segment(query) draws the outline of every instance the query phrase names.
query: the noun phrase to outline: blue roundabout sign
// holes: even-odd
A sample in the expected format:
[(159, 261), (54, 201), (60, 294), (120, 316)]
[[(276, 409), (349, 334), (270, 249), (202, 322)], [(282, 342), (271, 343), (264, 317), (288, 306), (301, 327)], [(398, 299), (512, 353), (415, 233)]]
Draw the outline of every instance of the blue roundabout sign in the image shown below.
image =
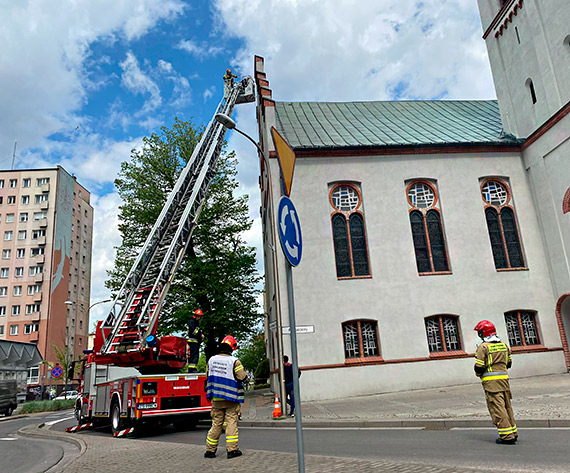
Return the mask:
[(286, 196), (282, 196), (278, 206), (277, 223), (279, 231), (279, 235), (283, 251), (287, 259), (292, 266), (297, 266), (301, 260), (302, 250), (302, 240), (300, 223), (298, 215), (292, 201)]

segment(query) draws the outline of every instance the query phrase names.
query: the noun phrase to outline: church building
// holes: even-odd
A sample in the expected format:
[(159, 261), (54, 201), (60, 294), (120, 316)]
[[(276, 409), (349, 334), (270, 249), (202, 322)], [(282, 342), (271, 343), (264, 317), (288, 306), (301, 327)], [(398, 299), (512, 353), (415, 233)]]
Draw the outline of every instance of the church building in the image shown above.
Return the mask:
[(271, 385), (279, 393), (282, 354), (291, 355), (285, 262), (276, 231), (277, 204), (281, 195), (280, 170), (270, 130), (274, 127), (295, 152), (296, 160), (291, 197), (300, 219), (303, 249), (301, 263), (292, 270), (301, 394), (305, 401), (478, 382), (473, 373), (473, 357), (478, 338), (473, 329), (479, 320), (490, 319), (513, 352), (512, 378), (567, 372), (570, 368), (567, 334), (570, 329), (570, 154), (570, 9), (564, 0), (478, 0), (498, 100), (339, 102), (281, 102), (274, 99), (261, 57), (255, 57), (259, 143), (268, 159), (260, 159), (265, 271), (266, 342), (272, 370)]

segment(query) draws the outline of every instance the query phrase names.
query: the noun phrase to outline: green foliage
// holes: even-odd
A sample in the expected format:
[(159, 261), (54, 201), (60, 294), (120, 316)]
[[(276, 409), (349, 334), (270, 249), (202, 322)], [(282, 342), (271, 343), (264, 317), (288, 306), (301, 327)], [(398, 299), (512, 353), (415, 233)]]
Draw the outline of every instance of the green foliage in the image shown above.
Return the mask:
[(249, 372), (254, 372), (259, 364), (266, 358), (266, 351), (263, 333), (257, 333), (248, 340), (245, 345), (238, 350), (237, 355), (245, 368)]
[(268, 379), (270, 370), (270, 366), (269, 359), (266, 358), (260, 362), (256, 368), (254, 374), (255, 380), (255, 384), (259, 384), (266, 383), (267, 379)]
[(24, 403), (20, 409), (19, 414), (26, 414), (42, 412), (62, 410), (72, 408), (75, 404), (76, 400), (46, 400), (42, 401), (32, 401)]
[[(57, 361), (63, 372), (62, 378), (64, 382), (65, 390), (67, 390), (67, 386), (69, 381), (69, 372), (72, 367), (74, 374), (78, 368), (73, 361), (73, 354), (70, 349), (67, 345), (62, 349), (56, 345), (52, 343), (52, 348), (54, 349)], [(51, 370), (55, 365), (46, 361), (41, 362), (47, 364)]]
[[(253, 226), (248, 213), (247, 196), (235, 197), (238, 186), (235, 154), (223, 151), (218, 162), (217, 170), (185, 256), (173, 281), (160, 318), (158, 330), (159, 335), (185, 332), (187, 323), (195, 309), (200, 308), (205, 312), (200, 324), (205, 336), (206, 353), (208, 357), (216, 353), (218, 344), (225, 335), (230, 334), (242, 339), (253, 333), (261, 317), (257, 310), (256, 297), (258, 293), (256, 286), (260, 279), (255, 267), (256, 262), (254, 248), (247, 246), (242, 236)], [(117, 259), (106, 286), (115, 291), (119, 289), (134, 259), (152, 228), (173, 186), (199, 140), (203, 129), (196, 129), (191, 123), (176, 119), (171, 129), (163, 127), (160, 135), (154, 134), (144, 139), (143, 150), (132, 150), (130, 161), (122, 163), (119, 178), (114, 181), (122, 201), (119, 214), (120, 222), (119, 229), (123, 238), (121, 246), (117, 250)]]
[(206, 358), (205, 353), (201, 353), (197, 364), (197, 368), (198, 372), (203, 373), (205, 373), (206, 372), (207, 362)]

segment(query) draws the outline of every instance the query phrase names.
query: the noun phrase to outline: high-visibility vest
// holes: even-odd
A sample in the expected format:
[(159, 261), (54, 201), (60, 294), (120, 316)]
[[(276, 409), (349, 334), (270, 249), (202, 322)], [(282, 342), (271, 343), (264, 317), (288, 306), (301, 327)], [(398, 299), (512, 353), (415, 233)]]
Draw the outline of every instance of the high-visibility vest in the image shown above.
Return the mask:
[(207, 399), (220, 399), (242, 403), (244, 402), (244, 392), (241, 383), (236, 380), (234, 376), (234, 365), (237, 360), (234, 356), (214, 355), (208, 362), (207, 395)]

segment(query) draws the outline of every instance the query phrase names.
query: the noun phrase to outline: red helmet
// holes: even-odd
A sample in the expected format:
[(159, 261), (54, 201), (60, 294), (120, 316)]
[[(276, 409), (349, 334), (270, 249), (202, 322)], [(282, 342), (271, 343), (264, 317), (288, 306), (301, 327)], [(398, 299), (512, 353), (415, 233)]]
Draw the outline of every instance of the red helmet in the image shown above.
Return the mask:
[(226, 70), (226, 74), (227, 72), (228, 74), (232, 72), (231, 71), (229, 68)]
[(194, 311), (194, 316), (203, 316), (203, 311), (200, 309), (198, 309)]
[(237, 341), (235, 339), (232, 335), (228, 335), (222, 340), (222, 344), (223, 343), (230, 345), (232, 349), (232, 351), (237, 349), (238, 347)]
[(494, 325), (494, 324), (487, 320), (481, 320), (474, 328), (478, 333), (479, 337), (483, 339), (484, 338), (491, 335), (495, 335), (496, 333), (496, 329)]

